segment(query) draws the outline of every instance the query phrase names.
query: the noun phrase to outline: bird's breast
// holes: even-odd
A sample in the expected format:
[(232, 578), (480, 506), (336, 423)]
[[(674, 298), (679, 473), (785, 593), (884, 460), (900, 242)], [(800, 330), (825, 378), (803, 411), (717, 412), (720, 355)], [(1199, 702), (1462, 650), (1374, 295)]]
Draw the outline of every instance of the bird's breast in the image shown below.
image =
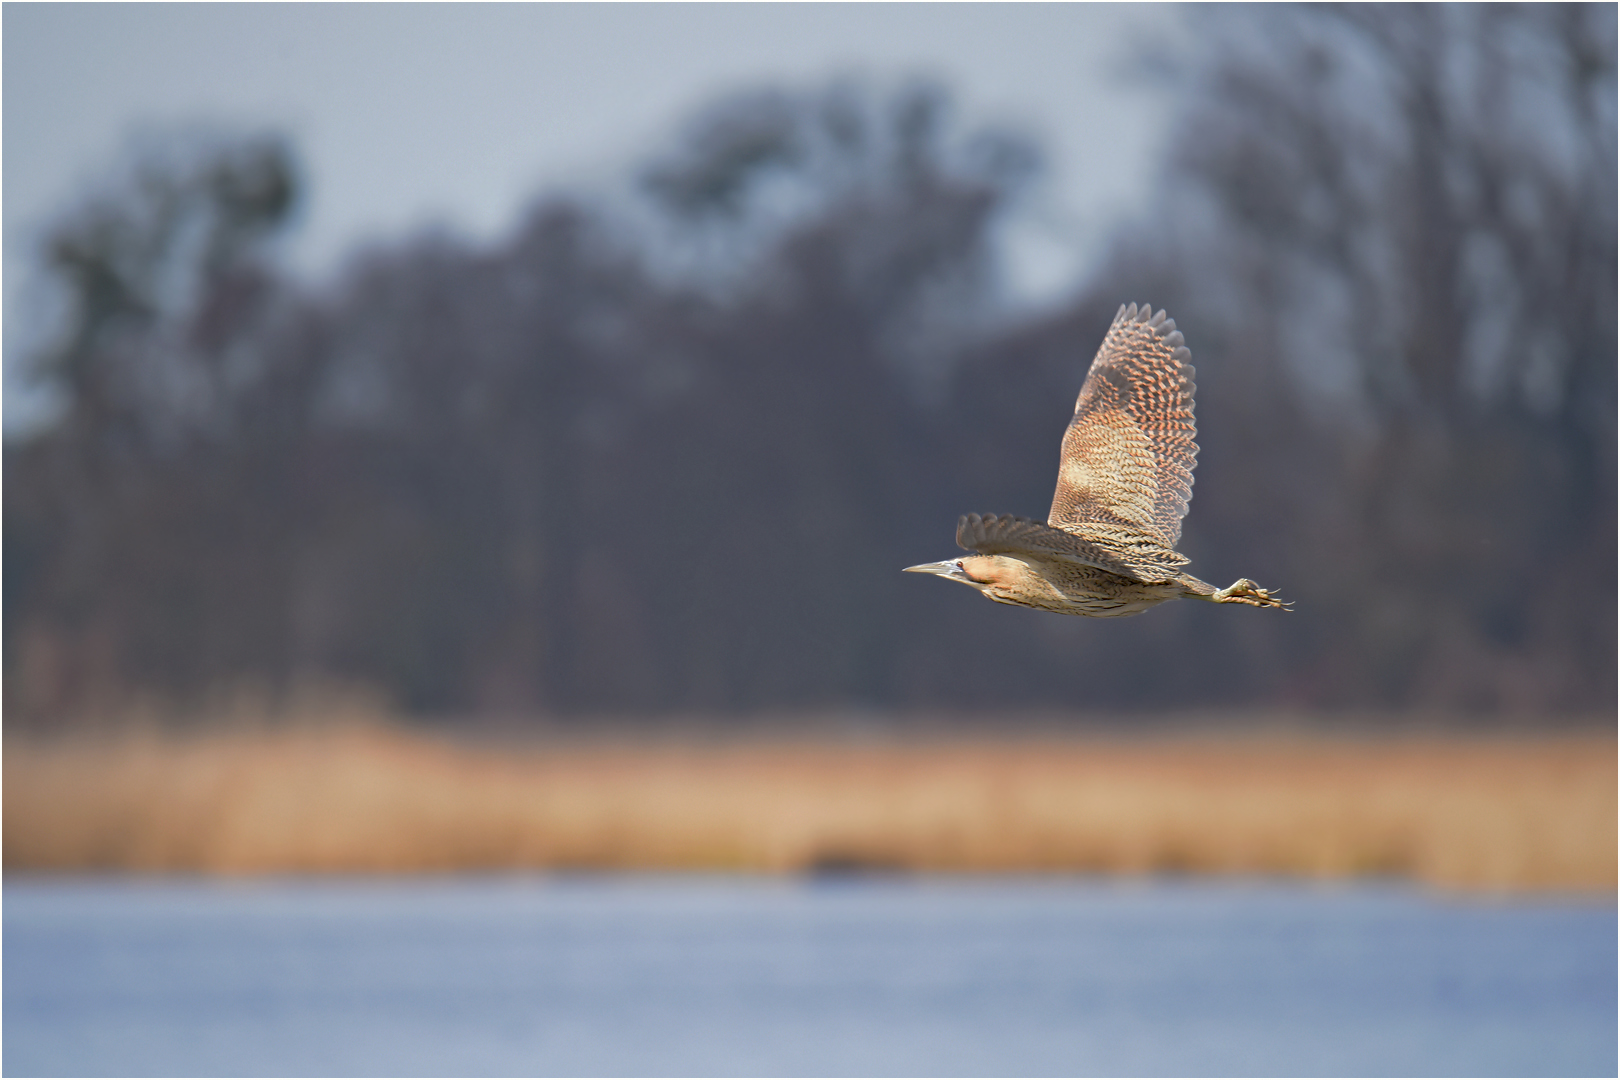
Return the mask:
[(999, 561), (1017, 565), (999, 583), (984, 590), (991, 598), (1003, 603), (1089, 617), (1118, 617), (1139, 613), (1179, 594), (1173, 583), (1143, 583), (1076, 562), (1061, 560), (1005, 557)]

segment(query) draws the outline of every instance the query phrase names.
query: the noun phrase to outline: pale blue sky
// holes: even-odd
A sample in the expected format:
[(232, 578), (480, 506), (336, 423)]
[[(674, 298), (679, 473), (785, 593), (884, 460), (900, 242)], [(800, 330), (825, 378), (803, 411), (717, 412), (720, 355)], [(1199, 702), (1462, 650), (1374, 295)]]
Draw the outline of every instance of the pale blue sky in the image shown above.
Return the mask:
[[(30, 334), (29, 251), (49, 215), (104, 174), (131, 138), (183, 122), (274, 127), (291, 135), (306, 167), (309, 199), (288, 251), (292, 263), (318, 281), (355, 245), (435, 223), (484, 239), (510, 225), (526, 202), (546, 187), (586, 187), (623, 169), (703, 104), (729, 89), (766, 84), (812, 85), (837, 75), (934, 76), (952, 87), (968, 119), (1015, 121), (1038, 137), (1051, 155), (1048, 180), (1021, 245), (1020, 272), (1033, 296), (1067, 281), (1120, 216), (1138, 208), (1162, 143), (1169, 106), (1166, 89), (1125, 74), (1139, 42), (1157, 40), (1167, 49), (1185, 45), (1180, 12), (1165, 6), (1038, 4), (9, 4), (3, 6), (5, 303), (7, 374)], [(27, 402), (7, 394), (7, 427)]]

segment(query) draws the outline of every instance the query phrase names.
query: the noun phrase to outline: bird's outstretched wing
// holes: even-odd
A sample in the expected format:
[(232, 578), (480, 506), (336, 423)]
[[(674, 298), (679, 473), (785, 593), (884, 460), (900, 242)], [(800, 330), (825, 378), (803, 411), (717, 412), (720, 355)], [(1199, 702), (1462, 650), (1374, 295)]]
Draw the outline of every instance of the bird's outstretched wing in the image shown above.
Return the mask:
[(1138, 550), (1154, 567), (1186, 563), (1174, 550), (1190, 497), (1196, 459), (1193, 367), (1182, 335), (1162, 310), (1152, 315), (1150, 306), (1122, 305), (1092, 364), (1062, 442), (1059, 477), (1048, 523), (1053, 527), (1106, 541), (1112, 548), (1117, 539)]
[(989, 515), (967, 514), (959, 520), (956, 537), (959, 547), (985, 555), (1006, 554), (1027, 554), (1073, 560), (1130, 579), (1142, 581), (1165, 581), (1165, 576), (1149, 572), (1145, 574), (1123, 561), (1111, 551), (1076, 535), (1027, 518), (1011, 515)]

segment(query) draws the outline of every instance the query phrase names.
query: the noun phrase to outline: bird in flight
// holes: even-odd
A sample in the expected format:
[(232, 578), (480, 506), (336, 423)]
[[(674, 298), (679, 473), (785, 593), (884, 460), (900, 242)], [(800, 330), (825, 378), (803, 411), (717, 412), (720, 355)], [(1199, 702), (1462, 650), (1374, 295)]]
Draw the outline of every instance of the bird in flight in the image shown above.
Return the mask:
[(966, 515), (958, 521), (956, 543), (973, 555), (905, 568), (968, 584), (996, 602), (1089, 617), (1127, 616), (1176, 598), (1286, 609), (1288, 605), (1246, 578), (1220, 590), (1180, 570), (1189, 560), (1175, 550), (1190, 496), (1196, 459), (1193, 368), (1183, 336), (1163, 310), (1132, 304), (1120, 308), (1090, 368), (1062, 442), (1057, 486), (1047, 524), (1016, 516)]

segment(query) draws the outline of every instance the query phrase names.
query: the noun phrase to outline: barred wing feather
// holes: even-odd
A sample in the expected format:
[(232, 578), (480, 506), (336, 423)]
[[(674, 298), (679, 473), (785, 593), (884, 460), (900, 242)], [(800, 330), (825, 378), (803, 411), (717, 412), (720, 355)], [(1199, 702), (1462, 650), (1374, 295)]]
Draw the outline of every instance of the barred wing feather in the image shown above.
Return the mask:
[(1122, 305), (1092, 364), (1062, 442), (1059, 477), (1048, 522), (1052, 527), (1114, 545), (1120, 538), (1140, 554), (1136, 558), (1119, 551), (1128, 566), (1146, 558), (1147, 569), (1185, 564), (1185, 558), (1174, 553), (1190, 498), (1196, 459), (1193, 367), (1182, 335), (1162, 310), (1153, 315), (1149, 306)]
[(1157, 580), (1152, 577), (1142, 578), (1108, 549), (1074, 534), (1031, 519), (1012, 515), (989, 515), (967, 514), (958, 521), (957, 542), (961, 548), (985, 555), (1008, 554), (1027, 554), (1072, 560), (1128, 578), (1139, 580)]

